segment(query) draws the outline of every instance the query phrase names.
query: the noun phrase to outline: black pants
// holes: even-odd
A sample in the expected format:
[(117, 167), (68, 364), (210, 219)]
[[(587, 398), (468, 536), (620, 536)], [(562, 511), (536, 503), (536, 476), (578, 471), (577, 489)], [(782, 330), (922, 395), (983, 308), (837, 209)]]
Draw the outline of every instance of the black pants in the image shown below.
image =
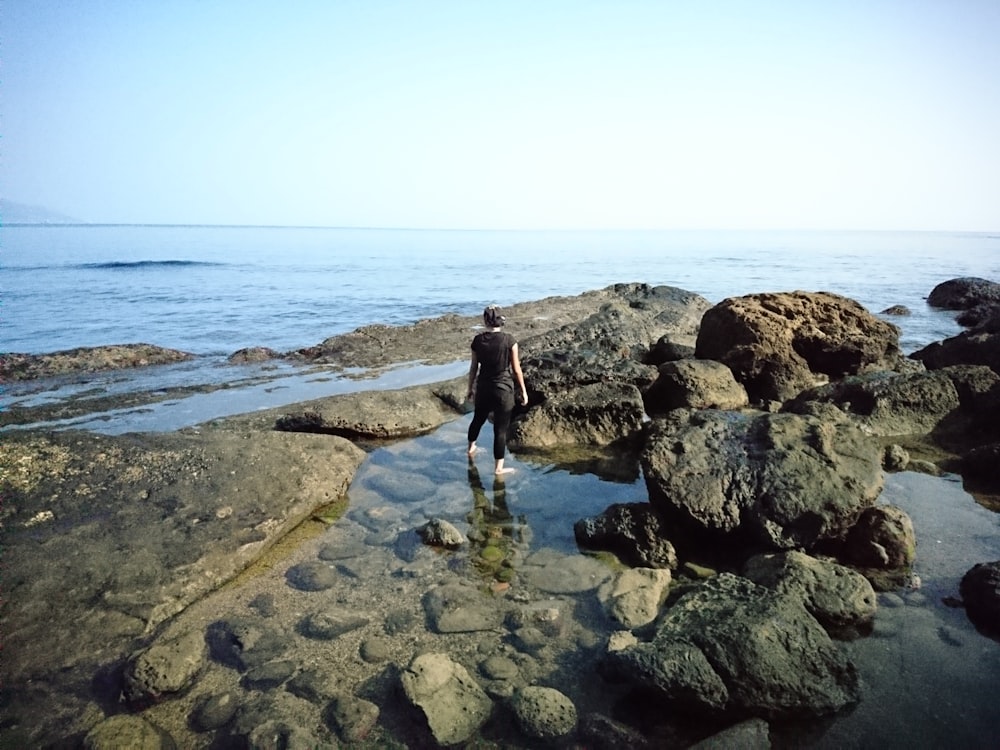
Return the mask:
[(512, 389), (502, 387), (477, 385), (474, 415), (468, 431), (468, 439), (470, 443), (475, 442), (478, 438), (481, 429), (489, 417), (490, 411), (494, 414), (493, 424), (494, 434), (493, 451), (494, 459), (499, 460), (505, 457), (507, 436), (514, 406), (514, 395)]

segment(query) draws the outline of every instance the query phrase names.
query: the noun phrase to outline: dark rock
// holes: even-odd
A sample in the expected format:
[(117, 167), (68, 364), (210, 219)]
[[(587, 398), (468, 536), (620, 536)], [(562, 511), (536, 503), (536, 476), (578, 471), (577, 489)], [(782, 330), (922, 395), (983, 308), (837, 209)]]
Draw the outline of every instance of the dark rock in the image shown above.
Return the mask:
[(688, 750), (732, 750), (736, 748), (743, 750), (770, 750), (771, 746), (769, 725), (763, 719), (751, 719), (739, 723), (713, 735), (691, 746)]
[(910, 456), (908, 451), (898, 444), (890, 444), (885, 447), (883, 455), (883, 467), (886, 471), (893, 472), (905, 471), (910, 461)]
[(349, 694), (342, 693), (333, 697), (326, 710), (326, 721), (342, 740), (347, 743), (356, 743), (364, 741), (376, 725), (380, 712), (376, 704)]
[(659, 367), (657, 379), (642, 396), (646, 411), (649, 415), (662, 414), (675, 408), (696, 408), (739, 409), (749, 405), (746, 389), (736, 381), (731, 370), (725, 365), (713, 360), (687, 359), (681, 361), (665, 363)]
[(961, 463), (963, 477), (978, 490), (995, 492), (1000, 491), (1000, 443), (991, 443), (973, 449), (963, 456)]
[(323, 561), (308, 561), (292, 566), (286, 573), (286, 579), (291, 586), (302, 591), (321, 591), (333, 587), (338, 582), (339, 577), (334, 569)]
[(321, 745), (313, 734), (307, 730), (279, 720), (268, 720), (252, 728), (246, 736), (246, 740), (249, 747), (270, 750), (313, 750)]
[(629, 726), (601, 714), (591, 713), (583, 716), (580, 720), (578, 730), (579, 737), (590, 746), (604, 750), (646, 750), (655, 746), (638, 731)]
[(916, 538), (911, 518), (901, 508), (890, 505), (880, 505), (864, 509), (847, 535), (843, 555), (846, 561), (859, 567), (886, 570), (898, 570), (908, 568), (916, 558)]
[(246, 617), (231, 617), (211, 624), (207, 627), (205, 639), (208, 645), (210, 655), (216, 662), (241, 671), (245, 671), (282, 656), (289, 644), (287, 636), (279, 631), (266, 628), (256, 620)]
[(634, 567), (663, 568), (675, 569), (678, 563), (675, 550), (668, 537), (668, 531), (661, 517), (649, 503), (612, 504), (598, 516), (581, 519), (574, 524), (574, 533), (577, 545), (586, 550), (612, 552), (625, 564)]
[(465, 543), (465, 538), (455, 526), (446, 520), (434, 518), (430, 520), (416, 530), (424, 544), (451, 549), (457, 549)]
[(695, 350), (694, 346), (675, 342), (670, 335), (660, 338), (650, 349), (644, 360), (644, 363), (658, 367), (664, 363), (693, 358)]
[(903, 305), (894, 305), (881, 311), (881, 315), (896, 316), (908, 316), (912, 314), (910, 309)]
[(257, 346), (241, 349), (234, 352), (227, 358), (227, 363), (234, 364), (243, 364), (258, 363), (283, 357), (280, 353), (270, 348)]
[(0, 381), (6, 382), (28, 380), (70, 373), (93, 372), (168, 364), (192, 359), (194, 355), (184, 352), (143, 343), (91, 347), (84, 347), (44, 354), (0, 353)]
[(125, 695), (130, 702), (137, 703), (158, 700), (167, 696), (180, 693), (192, 685), (203, 667), (206, 648), (205, 639), (200, 631), (192, 631), (175, 637), (154, 643), (131, 659), (125, 673)]
[(874, 503), (882, 488), (881, 448), (844, 417), (821, 418), (788, 414), (743, 413), (705, 410), (690, 412), (675, 411), (670, 418), (653, 420), (641, 458), (650, 502), (677, 531), (674, 542), (688, 533), (720, 542), (734, 552), (759, 546), (762, 550), (807, 549), (824, 538), (839, 538), (855, 521), (862, 510)]
[(513, 422), (509, 443), (513, 449), (540, 449), (563, 445), (590, 445), (603, 446), (632, 437), (642, 429), (644, 409), (641, 393), (633, 384), (613, 383), (595, 383), (574, 388), (552, 396), (541, 405), (533, 407)]
[(1000, 325), (1000, 302), (987, 302), (962, 311), (956, 317), (956, 322), (960, 325), (978, 332), (989, 332), (996, 333)]
[(960, 584), (960, 592), (969, 618), (977, 628), (994, 635), (1000, 635), (1000, 561), (978, 563), (964, 574)]
[(264, 691), (274, 689), (289, 679), (294, 673), (296, 669), (296, 662), (286, 659), (280, 659), (266, 662), (255, 667), (246, 672), (241, 680), (241, 685), (248, 690), (259, 690)]
[(140, 716), (125, 714), (119, 714), (105, 719), (92, 728), (85, 736), (82, 743), (84, 750), (120, 750), (124, 748), (139, 750), (175, 750), (176, 744), (170, 735), (164, 730)]
[(274, 596), (269, 593), (260, 593), (248, 602), (248, 606), (255, 610), (259, 614), (263, 617), (267, 618), (275, 615), (277, 611), (274, 601)]
[(919, 361), (929, 370), (935, 370), (954, 365), (984, 365), (989, 367), (995, 372), (1000, 373), (1000, 331), (987, 331), (973, 330), (964, 332), (941, 341), (932, 343), (911, 354), (910, 357)]
[(855, 301), (829, 293), (792, 293), (759, 294), (727, 299), (707, 311), (702, 319), (696, 345), (696, 357), (717, 360), (729, 366), (738, 381), (744, 385), (752, 402), (784, 401), (822, 380), (834, 379), (871, 370), (895, 369), (900, 358), (897, 328), (871, 314)]
[(607, 654), (609, 673), (658, 693), (670, 710), (719, 715), (722, 711), (768, 719), (801, 719), (835, 713), (860, 698), (858, 671), (799, 600), (773, 592), (740, 577), (724, 573), (705, 581), (679, 599), (662, 617), (652, 642), (639, 644)]
[(937, 285), (931, 292), (927, 299), (929, 305), (936, 307), (953, 310), (965, 310), (987, 302), (1000, 303), (1000, 284), (985, 279), (974, 277), (963, 277), (950, 280)]
[(286, 689), (292, 694), (312, 703), (320, 703), (328, 701), (341, 691), (340, 675), (326, 670), (314, 669), (309, 669), (299, 672), (286, 683)]

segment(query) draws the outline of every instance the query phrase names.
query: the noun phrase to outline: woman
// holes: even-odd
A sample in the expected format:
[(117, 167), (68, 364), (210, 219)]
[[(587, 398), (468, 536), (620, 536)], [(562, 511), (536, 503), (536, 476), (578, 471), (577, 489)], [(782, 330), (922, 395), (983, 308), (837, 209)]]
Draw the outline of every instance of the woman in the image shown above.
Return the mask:
[(468, 454), (470, 458), (477, 452), (476, 440), (491, 411), (494, 416), (494, 432), (493, 453), (495, 461), (495, 476), (510, 473), (514, 469), (504, 468), (507, 434), (515, 401), (515, 379), (520, 391), (520, 402), (527, 405), (527, 394), (518, 354), (518, 345), (513, 336), (501, 330), (505, 322), (498, 306), (490, 305), (483, 312), (484, 324), (487, 330), (475, 336), (471, 345), (472, 352), (469, 375), (468, 398), (475, 403), (474, 415), (468, 431)]

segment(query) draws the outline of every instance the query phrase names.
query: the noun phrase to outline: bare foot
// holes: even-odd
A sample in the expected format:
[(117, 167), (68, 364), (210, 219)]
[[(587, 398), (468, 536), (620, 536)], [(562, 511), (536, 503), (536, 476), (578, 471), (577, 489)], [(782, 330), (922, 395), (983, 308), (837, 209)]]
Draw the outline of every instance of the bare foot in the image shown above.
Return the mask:
[(514, 473), (516, 469), (500, 467), (495, 470), (495, 475), (499, 476)]
[(468, 456), (473, 456), (477, 453), (478, 449), (475, 443), (470, 443), (467, 453)]

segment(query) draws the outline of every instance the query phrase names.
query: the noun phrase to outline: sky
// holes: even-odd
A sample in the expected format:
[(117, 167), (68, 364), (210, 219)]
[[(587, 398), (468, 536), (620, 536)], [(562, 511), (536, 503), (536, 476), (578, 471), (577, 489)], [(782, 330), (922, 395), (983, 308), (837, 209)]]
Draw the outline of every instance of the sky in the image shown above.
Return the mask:
[(0, 4), (0, 196), (95, 223), (223, 224), (486, 229), (795, 229), (997, 231), (1000, 222), (1000, 0), (681, 1), (436, 0), (273, 0), (3, 0)]

